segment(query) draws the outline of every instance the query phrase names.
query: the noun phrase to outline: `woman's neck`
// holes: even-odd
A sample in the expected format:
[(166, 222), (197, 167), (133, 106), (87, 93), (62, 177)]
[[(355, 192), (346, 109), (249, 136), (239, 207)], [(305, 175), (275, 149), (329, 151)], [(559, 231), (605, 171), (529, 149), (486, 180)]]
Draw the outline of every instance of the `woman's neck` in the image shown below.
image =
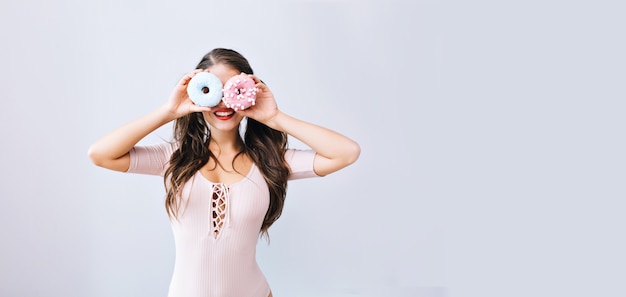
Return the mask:
[(242, 143), (237, 129), (234, 134), (232, 131), (211, 131), (210, 137), (209, 148), (214, 154), (218, 155), (222, 153), (228, 154), (233, 153), (237, 153), (241, 151), (242, 147)]

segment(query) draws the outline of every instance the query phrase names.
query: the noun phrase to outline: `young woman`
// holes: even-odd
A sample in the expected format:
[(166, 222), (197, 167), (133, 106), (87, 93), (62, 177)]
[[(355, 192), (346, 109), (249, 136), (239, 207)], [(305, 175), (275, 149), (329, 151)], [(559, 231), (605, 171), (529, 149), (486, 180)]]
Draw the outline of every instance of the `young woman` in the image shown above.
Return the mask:
[[(269, 228), (280, 216), (283, 208), (288, 180), (327, 175), (356, 162), (361, 149), (356, 142), (336, 132), (289, 116), (279, 110), (271, 90), (253, 72), (247, 60), (236, 51), (218, 48), (211, 51), (201, 59), (196, 70), (185, 75), (177, 84), (166, 103), (144, 116), (112, 131), (93, 144), (89, 150), (89, 156), (95, 165), (116, 171), (158, 175), (163, 176), (166, 191), (165, 204), (173, 228), (176, 250), (176, 261), (168, 297), (262, 297), (271, 296), (270, 288), (256, 262), (256, 244), (260, 234), (267, 234)], [(223, 102), (211, 108), (195, 105), (188, 97), (186, 89), (192, 76), (205, 70), (217, 76), (223, 84), (230, 78), (243, 72), (254, 80), (258, 89), (256, 104), (248, 109), (235, 111), (225, 106)], [(174, 141), (148, 146), (136, 145), (143, 138), (169, 121), (174, 121)], [(287, 149), (287, 135), (295, 137), (311, 148), (306, 150)], [(239, 127), (243, 118), (247, 118), (244, 136), (240, 134)]]

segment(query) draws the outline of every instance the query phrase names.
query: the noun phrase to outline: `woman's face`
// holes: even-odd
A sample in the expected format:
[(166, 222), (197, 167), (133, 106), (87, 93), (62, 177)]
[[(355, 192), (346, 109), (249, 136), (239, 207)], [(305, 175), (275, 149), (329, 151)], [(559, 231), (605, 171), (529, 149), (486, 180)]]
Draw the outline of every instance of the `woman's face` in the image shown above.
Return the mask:
[[(234, 130), (238, 131), (238, 127), (243, 117), (235, 112), (233, 109), (226, 107), (222, 100), (218, 105), (212, 107), (210, 112), (203, 112), (205, 119), (212, 129), (227, 131)], [(241, 73), (234, 68), (224, 64), (216, 64), (206, 69), (211, 73), (218, 77), (222, 81), (222, 86), (232, 77)]]

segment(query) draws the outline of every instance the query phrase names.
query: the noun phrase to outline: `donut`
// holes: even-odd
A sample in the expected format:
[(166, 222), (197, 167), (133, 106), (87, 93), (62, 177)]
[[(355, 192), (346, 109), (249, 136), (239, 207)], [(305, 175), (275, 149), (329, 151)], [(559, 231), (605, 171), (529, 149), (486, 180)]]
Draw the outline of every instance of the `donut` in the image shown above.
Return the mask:
[(212, 73), (206, 72), (198, 72), (189, 82), (187, 88), (187, 92), (191, 100), (197, 105), (210, 107), (218, 105), (222, 99), (223, 92), (222, 91), (222, 84), (220, 79)]
[(229, 79), (224, 86), (223, 93), (224, 95), (222, 99), (227, 107), (236, 110), (243, 110), (251, 106), (255, 105), (256, 95), (259, 89), (255, 87), (255, 81), (244, 72)]

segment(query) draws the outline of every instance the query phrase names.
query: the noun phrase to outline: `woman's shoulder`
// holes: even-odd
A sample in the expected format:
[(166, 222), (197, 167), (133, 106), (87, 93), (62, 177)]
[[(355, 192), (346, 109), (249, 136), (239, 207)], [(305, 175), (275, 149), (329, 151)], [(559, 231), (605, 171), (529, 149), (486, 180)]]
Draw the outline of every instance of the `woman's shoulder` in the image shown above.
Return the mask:
[(171, 156), (176, 147), (176, 144), (169, 142), (160, 143), (145, 145), (136, 145), (130, 152), (130, 163), (127, 172), (134, 173), (140, 173), (157, 175), (161, 175), (163, 174)]
[(284, 156), (286, 161), (290, 168), (290, 179), (297, 179), (317, 176), (314, 171), (314, 161), (316, 152), (310, 149), (287, 149)]
[(315, 155), (315, 151), (314, 151), (310, 149), (302, 149), (288, 148), (285, 152), (284, 157), (285, 159), (288, 163), (294, 160), (296, 160), (304, 158), (310, 158)]
[(164, 141), (162, 142), (157, 143), (142, 145), (136, 145), (133, 149), (133, 150), (138, 151), (144, 151), (155, 154), (159, 154), (170, 155), (178, 148), (178, 144), (175, 142), (168, 141)]

